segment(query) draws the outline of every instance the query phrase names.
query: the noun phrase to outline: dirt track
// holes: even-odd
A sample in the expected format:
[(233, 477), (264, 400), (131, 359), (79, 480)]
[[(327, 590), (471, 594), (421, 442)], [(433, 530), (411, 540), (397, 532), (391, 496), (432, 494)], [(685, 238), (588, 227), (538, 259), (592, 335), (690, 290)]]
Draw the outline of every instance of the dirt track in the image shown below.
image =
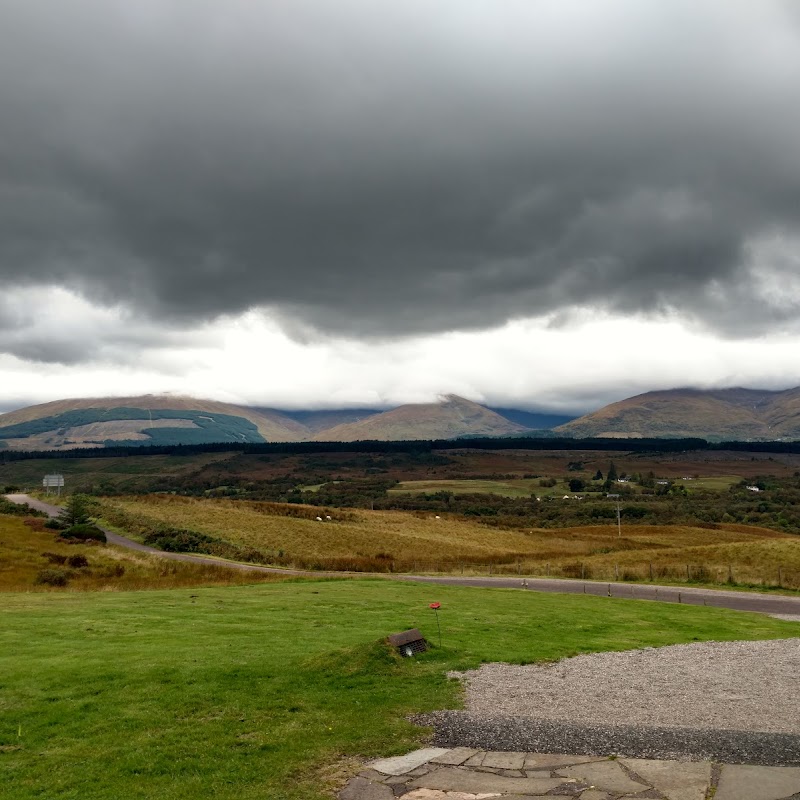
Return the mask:
[[(598, 596), (713, 606), (769, 614), (800, 615), (800, 597), (773, 595), (758, 593), (639, 584), (606, 583), (565, 579), (464, 577), (397, 575), (380, 574), (376, 577), (397, 580), (489, 588), (512, 588), (551, 593), (586, 594)], [(246, 571), (319, 577), (325, 573), (275, 568), (227, 561), (208, 556), (164, 552), (104, 529), (111, 544), (173, 560), (194, 563), (213, 564)], [(10, 494), (5, 497), (10, 501), (20, 504), (25, 503), (52, 516), (59, 516), (61, 508), (22, 494)], [(365, 573), (343, 573), (363, 577)]]

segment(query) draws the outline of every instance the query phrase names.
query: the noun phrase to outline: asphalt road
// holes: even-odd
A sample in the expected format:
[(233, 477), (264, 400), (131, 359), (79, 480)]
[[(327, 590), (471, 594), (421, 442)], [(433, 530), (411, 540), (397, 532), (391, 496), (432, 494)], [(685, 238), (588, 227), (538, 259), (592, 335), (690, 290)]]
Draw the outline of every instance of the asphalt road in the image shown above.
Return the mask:
[[(490, 588), (512, 588), (551, 593), (583, 594), (618, 598), (680, 603), (692, 605), (710, 606), (769, 614), (800, 615), (800, 597), (756, 593), (642, 584), (610, 583), (577, 580), (516, 577), (478, 577), (393, 575), (379, 574), (382, 578), (438, 584)], [(119, 535), (103, 528), (111, 544), (177, 561), (217, 565), (246, 571), (317, 577), (327, 574), (341, 575), (350, 573), (325, 573), (273, 568), (227, 561), (210, 557), (162, 551)], [(60, 516), (61, 508), (22, 494), (4, 495), (11, 502), (29, 505), (52, 516)], [(365, 573), (353, 573), (363, 577)]]

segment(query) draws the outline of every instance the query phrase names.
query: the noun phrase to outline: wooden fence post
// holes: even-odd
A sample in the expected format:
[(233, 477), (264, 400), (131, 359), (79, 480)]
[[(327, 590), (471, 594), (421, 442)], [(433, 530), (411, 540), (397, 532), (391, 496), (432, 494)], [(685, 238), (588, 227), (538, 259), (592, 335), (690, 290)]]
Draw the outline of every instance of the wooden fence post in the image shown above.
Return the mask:
[(652, 562), (649, 562), (649, 578), (652, 583), (653, 580), (653, 569)]

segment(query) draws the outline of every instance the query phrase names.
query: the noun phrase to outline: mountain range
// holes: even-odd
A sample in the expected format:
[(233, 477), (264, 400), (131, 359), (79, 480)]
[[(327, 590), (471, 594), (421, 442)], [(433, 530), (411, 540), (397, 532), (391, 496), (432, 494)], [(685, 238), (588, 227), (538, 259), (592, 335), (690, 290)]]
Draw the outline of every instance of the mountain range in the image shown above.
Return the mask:
[(349, 409), (310, 411), (286, 411), (264, 408), (252, 408), (182, 396), (148, 395), (143, 397), (95, 398), (57, 401), (29, 407), (0, 415), (0, 448), (22, 450), (56, 450), (112, 446), (199, 444), (214, 442), (264, 442), (443, 439), (464, 436), (505, 436), (528, 433), (538, 421), (542, 428), (571, 419), (565, 416), (540, 415), (513, 409), (505, 409), (506, 414), (524, 419), (528, 424), (521, 424), (503, 414), (455, 395), (444, 396), (439, 403), (405, 405), (385, 411), (377, 409)]
[(160, 395), (120, 398), (93, 398), (58, 401), (30, 407), (0, 415), (0, 449), (31, 450), (59, 450), (90, 447), (195, 444), (234, 442), (257, 443), (267, 442), (447, 439), (465, 437), (510, 437), (549, 434), (567, 437), (666, 438), (700, 437), (710, 440), (800, 440), (800, 387), (781, 391), (734, 388), (717, 390), (679, 389), (649, 392), (617, 402), (575, 419), (566, 416), (538, 414), (517, 409), (488, 407), (455, 395), (444, 396), (438, 403), (408, 404), (387, 410), (373, 409), (285, 410), (247, 407), (183, 396)]

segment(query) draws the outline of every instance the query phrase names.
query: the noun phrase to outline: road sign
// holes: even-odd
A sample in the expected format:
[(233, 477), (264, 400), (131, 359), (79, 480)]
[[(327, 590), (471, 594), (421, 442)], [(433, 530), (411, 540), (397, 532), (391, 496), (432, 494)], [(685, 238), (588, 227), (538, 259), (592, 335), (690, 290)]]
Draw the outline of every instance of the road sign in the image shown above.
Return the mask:
[(61, 474), (50, 474), (44, 476), (42, 483), (43, 487), (46, 489), (48, 494), (50, 493), (50, 489), (55, 488), (60, 496), (60, 489), (64, 486), (64, 476)]

